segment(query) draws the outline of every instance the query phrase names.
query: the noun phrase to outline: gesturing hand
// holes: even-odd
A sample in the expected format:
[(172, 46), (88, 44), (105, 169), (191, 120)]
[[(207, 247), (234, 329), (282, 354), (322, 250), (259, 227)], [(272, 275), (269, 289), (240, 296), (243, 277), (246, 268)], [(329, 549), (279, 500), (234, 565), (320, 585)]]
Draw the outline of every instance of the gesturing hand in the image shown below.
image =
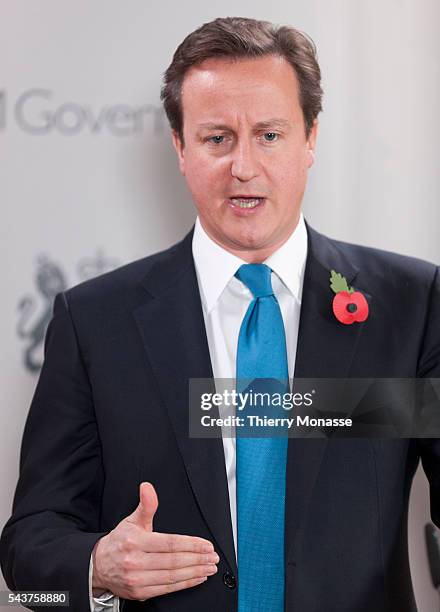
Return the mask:
[(146, 600), (150, 598), (195, 586), (207, 580), (207, 577), (216, 573), (219, 557), (214, 551), (212, 543), (202, 538), (184, 535), (153, 532), (153, 518), (158, 506), (157, 494), (152, 484), (144, 481), (140, 486), (140, 502), (134, 512), (122, 520), (110, 533), (98, 540), (93, 551), (93, 572), (92, 585), (93, 589), (104, 589), (126, 599)]

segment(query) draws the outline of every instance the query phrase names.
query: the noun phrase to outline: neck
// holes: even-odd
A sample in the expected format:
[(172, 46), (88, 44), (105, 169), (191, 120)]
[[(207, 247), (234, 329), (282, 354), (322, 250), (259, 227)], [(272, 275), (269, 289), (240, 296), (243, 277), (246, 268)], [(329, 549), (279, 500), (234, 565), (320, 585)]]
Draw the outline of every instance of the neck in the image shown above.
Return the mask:
[(271, 245), (254, 248), (251, 247), (247, 248), (237, 245), (232, 242), (224, 243), (216, 239), (215, 235), (212, 235), (205, 227), (201, 221), (202, 226), (207, 235), (217, 244), (225, 250), (248, 263), (262, 263), (280, 248), (282, 247), (285, 242), (289, 239), (295, 230), (297, 228), (300, 216), (299, 215), (292, 230), (277, 242)]

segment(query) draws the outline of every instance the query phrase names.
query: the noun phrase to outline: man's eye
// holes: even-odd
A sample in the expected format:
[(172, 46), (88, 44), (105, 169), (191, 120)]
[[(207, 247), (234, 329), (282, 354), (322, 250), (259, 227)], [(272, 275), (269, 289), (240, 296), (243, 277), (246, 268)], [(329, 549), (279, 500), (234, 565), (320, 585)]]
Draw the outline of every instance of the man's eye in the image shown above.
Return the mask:
[(225, 137), (220, 135), (216, 135), (209, 138), (208, 137), (208, 141), (214, 144), (220, 144), (223, 142), (224, 138)]
[(273, 142), (277, 140), (278, 134), (273, 132), (268, 132), (264, 134), (264, 139), (268, 142)]

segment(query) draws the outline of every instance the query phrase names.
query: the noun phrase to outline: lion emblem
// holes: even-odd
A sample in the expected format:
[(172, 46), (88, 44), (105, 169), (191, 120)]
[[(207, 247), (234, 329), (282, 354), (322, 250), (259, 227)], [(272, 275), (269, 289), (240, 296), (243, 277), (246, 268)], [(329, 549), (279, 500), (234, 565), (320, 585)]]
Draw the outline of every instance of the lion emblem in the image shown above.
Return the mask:
[[(23, 359), (26, 369), (33, 373), (39, 372), (42, 365), (41, 349), (48, 324), (52, 316), (53, 304), (56, 295), (68, 288), (67, 279), (60, 265), (51, 260), (45, 253), (37, 257), (37, 268), (35, 276), (35, 284), (39, 296), (26, 295), (19, 300), (18, 305), (19, 317), (17, 327), (17, 333), (20, 338), (26, 340), (27, 344), (24, 350)], [(98, 250), (95, 256), (82, 259), (77, 266), (77, 273), (80, 280), (86, 280), (115, 268), (120, 264), (117, 260), (106, 258), (102, 250)]]

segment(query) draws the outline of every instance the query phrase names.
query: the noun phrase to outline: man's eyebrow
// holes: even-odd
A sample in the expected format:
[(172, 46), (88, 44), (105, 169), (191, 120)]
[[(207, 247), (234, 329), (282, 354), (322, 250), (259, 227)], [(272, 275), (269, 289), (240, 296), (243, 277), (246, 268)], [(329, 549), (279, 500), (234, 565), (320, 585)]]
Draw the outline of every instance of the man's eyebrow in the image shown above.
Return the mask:
[[(258, 130), (274, 128), (287, 129), (291, 127), (291, 124), (287, 120), (279, 118), (270, 118), (270, 119), (258, 122), (254, 124), (253, 128)], [(206, 122), (198, 124), (197, 128), (201, 130), (205, 129), (210, 130), (235, 131), (229, 125), (221, 123), (211, 122)]]
[(274, 128), (287, 129), (291, 127), (291, 124), (287, 120), (279, 118), (272, 118), (265, 121), (258, 122), (254, 127), (257, 129), (267, 129)]
[(231, 127), (225, 124), (223, 124), (212, 122), (208, 122), (204, 123), (201, 123), (196, 126), (200, 129), (215, 130), (232, 131)]

